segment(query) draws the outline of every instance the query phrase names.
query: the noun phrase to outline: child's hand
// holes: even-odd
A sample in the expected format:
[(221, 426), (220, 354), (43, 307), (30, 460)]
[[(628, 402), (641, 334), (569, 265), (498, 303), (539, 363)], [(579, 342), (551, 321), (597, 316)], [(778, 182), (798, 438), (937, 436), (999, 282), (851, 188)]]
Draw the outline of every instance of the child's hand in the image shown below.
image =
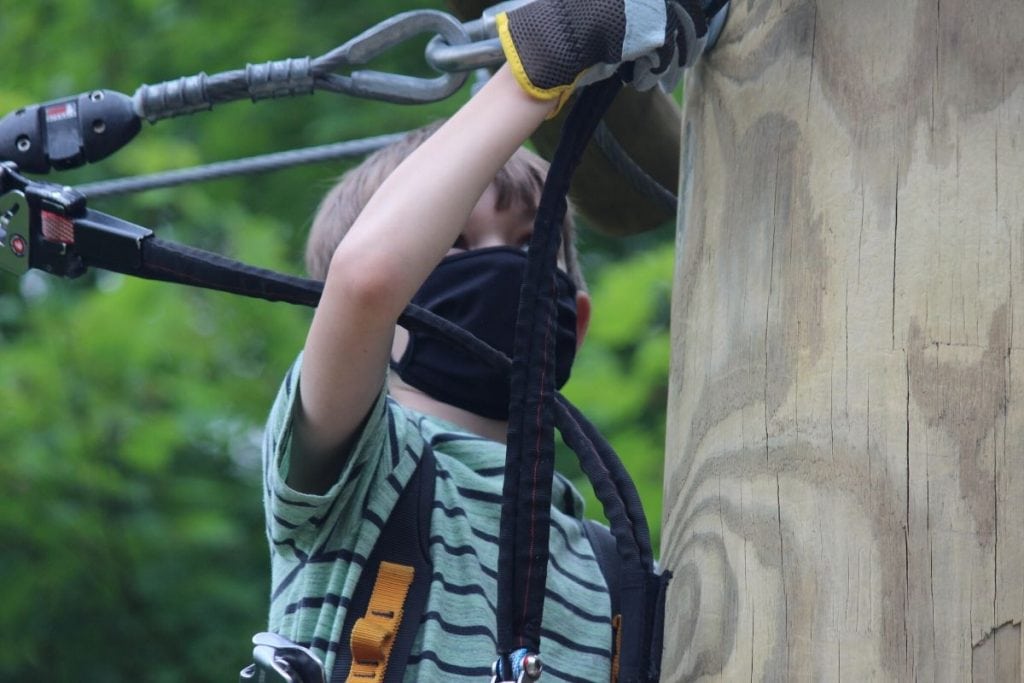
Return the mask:
[(701, 52), (708, 25), (697, 0), (537, 0), (528, 4), (498, 15), (497, 24), (504, 52), (519, 84), (534, 97), (545, 100), (558, 99), (560, 108), (575, 86), (607, 78), (624, 62), (634, 62), (633, 83), (642, 88), (653, 87), (660, 79), (673, 77), (682, 67), (690, 65)]

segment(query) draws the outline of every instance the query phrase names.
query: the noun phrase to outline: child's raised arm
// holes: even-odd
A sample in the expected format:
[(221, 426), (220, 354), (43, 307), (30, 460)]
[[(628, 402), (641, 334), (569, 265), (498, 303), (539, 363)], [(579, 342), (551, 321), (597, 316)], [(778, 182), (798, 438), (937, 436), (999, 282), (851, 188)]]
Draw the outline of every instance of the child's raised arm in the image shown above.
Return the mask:
[(320, 303), (306, 341), (295, 422), (295, 440), (288, 477), (289, 485), (307, 492), (326, 492), (341, 471), (347, 449), (383, 385), (397, 317), (461, 233), (470, 213), (498, 171), (541, 122), (563, 103), (576, 84), (611, 74), (622, 60), (634, 61), (634, 78), (651, 85), (689, 60), (706, 30), (703, 19), (666, 0), (539, 0), (497, 17), (501, 42), (508, 61), (468, 103), (402, 162), (374, 194), (333, 254)]
[(301, 453), (293, 457), (288, 483), (301, 490), (315, 491), (329, 488), (344, 462), (338, 455), (358, 428), (380, 390), (384, 380), (396, 320), (426, 278), (456, 240), (476, 203), (500, 168), (553, 108), (553, 103), (533, 98), (521, 89), (504, 67), (464, 106), (415, 151), (384, 181), (336, 249), (305, 345), (296, 428)]

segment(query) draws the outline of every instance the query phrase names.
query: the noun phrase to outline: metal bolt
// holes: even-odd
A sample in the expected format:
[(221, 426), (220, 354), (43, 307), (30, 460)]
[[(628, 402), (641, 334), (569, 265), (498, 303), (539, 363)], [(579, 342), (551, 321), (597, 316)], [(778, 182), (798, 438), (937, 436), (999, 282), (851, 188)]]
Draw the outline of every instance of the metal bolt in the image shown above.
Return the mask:
[(25, 153), (31, 149), (32, 144), (29, 138), (23, 135), (18, 137), (16, 144), (18, 151)]
[(526, 656), (523, 661), (523, 671), (533, 680), (537, 680), (541, 675), (543, 668), (543, 664), (540, 655), (532, 654)]
[(93, 101), (99, 101), (104, 99), (104, 93), (101, 91), (93, 91), (90, 95), (90, 99)]

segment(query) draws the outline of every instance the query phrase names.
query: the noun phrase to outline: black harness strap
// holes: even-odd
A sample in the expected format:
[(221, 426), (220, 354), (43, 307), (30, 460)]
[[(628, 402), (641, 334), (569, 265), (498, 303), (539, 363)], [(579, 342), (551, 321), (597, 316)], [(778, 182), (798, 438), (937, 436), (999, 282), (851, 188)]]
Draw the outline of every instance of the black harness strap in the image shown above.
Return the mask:
[(613, 77), (582, 91), (567, 120), (544, 186), (531, 239), (526, 275), (520, 297), (511, 381), (511, 393), (498, 565), (498, 653), (510, 673), (509, 655), (520, 648), (539, 653), (548, 557), (551, 493), (554, 464), (553, 416), (555, 355), (554, 333), (556, 322), (554, 275), (558, 258), (562, 224), (567, 208), (566, 197), (571, 177), (594, 130), (623, 83)]
[(432, 505), (434, 498), (436, 467), (433, 452), (427, 447), (422, 455), (416, 471), (399, 498), (362, 570), (360, 578), (348, 606), (330, 683), (343, 683), (347, 680), (352, 663), (352, 651), (349, 645), (355, 622), (366, 613), (380, 564), (384, 561), (413, 567), (415, 574), (404, 604), (402, 620), (393, 644), (384, 678), (385, 683), (397, 683), (403, 680), (404, 671), (426, 606), (432, 575), (432, 564), (429, 557), (429, 542)]
[(322, 282), (290, 276), (260, 268), (256, 268), (222, 256), (191, 247), (152, 238), (142, 242), (142, 264), (135, 274), (152, 279), (168, 281), (274, 301), (287, 301), (312, 306), (317, 305), (323, 288)]
[(609, 590), (618, 592), (618, 602), (621, 607), (621, 624), (616, 640), (621, 643), (619, 654), (618, 680), (631, 683), (638, 681), (657, 681), (660, 674), (662, 624), (659, 620), (663, 614), (666, 586), (672, 575), (668, 572), (655, 574), (646, 523), (633, 482), (625, 474), (626, 484), (619, 479), (626, 472), (619, 458), (591, 424), (565, 399), (559, 396), (555, 406), (557, 424), (566, 443), (579, 457), (581, 467), (591, 482), (609, 520), (620, 563), (616, 586), (609, 585)]

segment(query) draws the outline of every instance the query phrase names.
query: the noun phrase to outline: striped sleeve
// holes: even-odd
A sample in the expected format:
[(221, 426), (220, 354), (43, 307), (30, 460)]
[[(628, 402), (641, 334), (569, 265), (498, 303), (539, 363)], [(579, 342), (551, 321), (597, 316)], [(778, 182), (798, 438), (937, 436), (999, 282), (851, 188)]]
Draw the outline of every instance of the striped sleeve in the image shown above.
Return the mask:
[(268, 629), (316, 651), (330, 668), (338, 651), (340, 635), (348, 603), (382, 527), (418, 463), (418, 451), (406, 447), (402, 421), (395, 418), (393, 403), (383, 388), (365, 422), (340, 475), (324, 495), (311, 495), (293, 490), (286, 481), (291, 455), (292, 417), (301, 369), (301, 357), (286, 376), (269, 418), (264, 445), (264, 495), (267, 533), (271, 552), (271, 593)]
[(371, 408), (358, 439), (348, 455), (346, 464), (338, 478), (323, 495), (315, 495), (293, 490), (286, 482), (292, 455), (293, 412), (296, 404), (301, 372), (301, 354), (286, 375), (271, 411), (264, 437), (264, 494), (268, 533), (273, 541), (286, 541), (301, 548), (310, 546), (327, 521), (336, 522), (339, 516), (361, 510), (372, 481), (388, 477), (398, 458), (380, 457), (386, 447), (386, 395), (383, 389)]

